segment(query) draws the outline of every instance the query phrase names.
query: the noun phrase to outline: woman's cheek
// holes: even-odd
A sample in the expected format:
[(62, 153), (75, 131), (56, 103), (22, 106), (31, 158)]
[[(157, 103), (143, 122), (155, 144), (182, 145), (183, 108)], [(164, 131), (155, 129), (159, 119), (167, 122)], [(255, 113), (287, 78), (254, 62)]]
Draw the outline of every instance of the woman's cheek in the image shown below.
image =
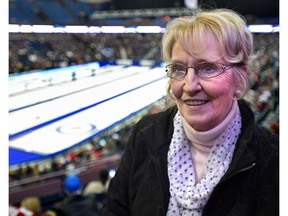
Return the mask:
[(227, 95), (227, 96), (234, 92), (235, 86), (234, 81), (233, 83), (232, 77), (228, 75), (224, 75), (224, 76), (216, 80), (213, 81), (215, 82), (207, 82), (202, 84), (203, 89), (205, 89), (206, 93), (210, 95), (214, 95), (214, 97), (220, 96), (223, 95)]
[(171, 87), (172, 93), (176, 98), (180, 98), (182, 95), (183, 89), (182, 85), (178, 84), (180, 83), (171, 82)]

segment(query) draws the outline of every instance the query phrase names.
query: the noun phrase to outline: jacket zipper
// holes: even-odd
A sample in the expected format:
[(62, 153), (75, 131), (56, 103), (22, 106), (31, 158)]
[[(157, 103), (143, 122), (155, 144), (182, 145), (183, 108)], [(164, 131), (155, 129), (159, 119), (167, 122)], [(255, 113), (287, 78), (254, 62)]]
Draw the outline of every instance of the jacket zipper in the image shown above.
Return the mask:
[(229, 176), (228, 176), (224, 179), (219, 182), (220, 183), (225, 181), (229, 179), (235, 175), (242, 172), (252, 169), (256, 164), (255, 162), (253, 163), (247, 167), (241, 169), (233, 173)]

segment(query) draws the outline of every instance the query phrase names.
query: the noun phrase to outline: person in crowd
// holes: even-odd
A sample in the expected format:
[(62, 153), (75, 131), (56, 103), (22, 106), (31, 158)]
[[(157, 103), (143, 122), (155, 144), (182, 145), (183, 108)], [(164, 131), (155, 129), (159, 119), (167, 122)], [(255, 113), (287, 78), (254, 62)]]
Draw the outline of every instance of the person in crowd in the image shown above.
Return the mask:
[(260, 126), (255, 121), (254, 113), (243, 98), (249, 88), (248, 81), (249, 68), (254, 57), (253, 50), (253, 37), (246, 26), (245, 19), (237, 12), (227, 9), (200, 9), (193, 16), (175, 18), (169, 22), (162, 39), (162, 52), (164, 61), (167, 62), (166, 71), (169, 78), (168, 92), (175, 101), (175, 105), (162, 112), (144, 117), (136, 125), (133, 130), (119, 166), (109, 185), (107, 203), (104, 210), (104, 216), (116, 215), (121, 216), (160, 216), (164, 215), (171, 216), (180, 215), (227, 216), (231, 215), (244, 216), (250, 215), (257, 216), (273, 216), (279, 215), (279, 137)]
[(92, 195), (91, 196), (83, 195), (82, 192), (83, 185), (80, 179), (77, 175), (73, 174), (69, 174), (65, 179), (63, 184), (65, 193), (67, 194), (67, 196), (64, 200), (57, 203), (50, 209), (48, 210), (49, 214), (53, 214), (57, 216), (84, 216), (82, 215), (89, 216), (101, 216), (101, 212), (98, 205), (99, 205), (97, 197), (96, 197)]
[(43, 216), (42, 211), (41, 202), (39, 198), (34, 196), (28, 196), (22, 200), (19, 207), (14, 205), (10, 205), (9, 208), (9, 216)]
[(99, 173), (99, 180), (92, 181), (88, 183), (84, 189), (83, 193), (84, 195), (93, 194), (106, 194), (107, 192), (110, 180), (109, 174), (109, 170), (105, 169), (101, 169)]
[(99, 179), (94, 181), (89, 182), (86, 186), (83, 191), (83, 195), (85, 196), (92, 197), (96, 200), (98, 212), (99, 212), (99, 215), (102, 215), (103, 208), (106, 203), (107, 198), (107, 194), (108, 188), (110, 181), (110, 177), (109, 170), (107, 169), (101, 169), (99, 173)]

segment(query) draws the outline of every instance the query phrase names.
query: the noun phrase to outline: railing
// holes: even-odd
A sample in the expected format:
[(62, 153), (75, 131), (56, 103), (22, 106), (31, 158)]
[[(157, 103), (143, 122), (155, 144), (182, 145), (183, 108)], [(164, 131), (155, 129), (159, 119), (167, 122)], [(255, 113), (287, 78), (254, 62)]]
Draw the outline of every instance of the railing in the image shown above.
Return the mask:
[(30, 177), (26, 179), (10, 182), (9, 187), (9, 202), (13, 204), (17, 204), (27, 196), (36, 196), (43, 200), (47, 197), (51, 197), (57, 195), (61, 195), (64, 197), (63, 185), (63, 181), (68, 173), (71, 172), (77, 174), (80, 179), (83, 187), (84, 186), (91, 181), (98, 179), (99, 171), (103, 169), (114, 170), (118, 167), (122, 154), (120, 153), (105, 157), (96, 160), (83, 163), (75, 166), (74, 170), (62, 170), (49, 173), (38, 176)]

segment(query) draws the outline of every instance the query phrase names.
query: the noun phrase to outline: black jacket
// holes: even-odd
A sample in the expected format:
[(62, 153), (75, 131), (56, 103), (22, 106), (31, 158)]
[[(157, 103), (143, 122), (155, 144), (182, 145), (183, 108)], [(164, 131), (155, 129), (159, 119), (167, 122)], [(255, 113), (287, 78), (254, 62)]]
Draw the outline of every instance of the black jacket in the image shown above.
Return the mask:
[(85, 195), (79, 194), (75, 195), (71, 195), (67, 197), (62, 201), (58, 203), (55, 204), (50, 210), (54, 211), (57, 215), (58, 216), (102, 216), (102, 210), (106, 200), (106, 195), (105, 193), (95, 194), (97, 193), (93, 194)]
[[(219, 183), (215, 188), (204, 209), (203, 216), (274, 216), (279, 215), (279, 137), (272, 134), (255, 124), (254, 114), (247, 104), (243, 101), (238, 101), (242, 117), (242, 126), (241, 133), (236, 145), (234, 155), (228, 171), (222, 178)], [(143, 118), (134, 128), (129, 142), (124, 153), (119, 167), (115, 176), (110, 183), (106, 208), (104, 210), (104, 216), (110, 216), (114, 215), (121, 216), (162, 216), (166, 215), (169, 202), (169, 181), (167, 173), (167, 154), (173, 131), (173, 119), (177, 111), (177, 107), (171, 107), (167, 111)]]

